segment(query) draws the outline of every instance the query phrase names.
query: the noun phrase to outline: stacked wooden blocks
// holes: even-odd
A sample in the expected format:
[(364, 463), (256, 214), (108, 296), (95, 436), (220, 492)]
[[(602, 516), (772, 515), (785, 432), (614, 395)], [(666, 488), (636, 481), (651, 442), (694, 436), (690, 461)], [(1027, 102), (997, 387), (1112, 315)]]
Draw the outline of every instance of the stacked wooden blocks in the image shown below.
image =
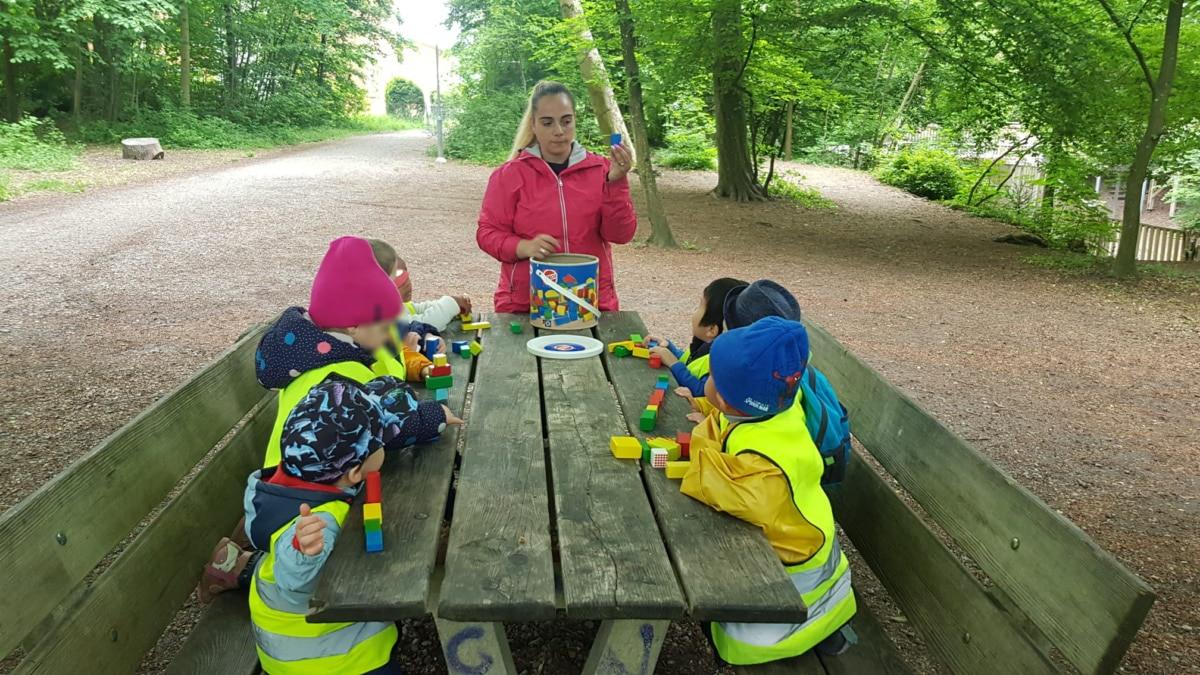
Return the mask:
[(425, 382), (427, 389), (433, 391), (435, 400), (445, 403), (448, 399), (450, 390), (453, 385), (452, 369), (448, 362), (446, 354), (434, 354), (433, 359), (433, 367), (430, 375)]
[(647, 406), (639, 418), (639, 428), (643, 431), (649, 432), (654, 430), (657, 422), (657, 418), (660, 407), (665, 403), (665, 397), (666, 391), (669, 386), (669, 379), (667, 375), (663, 375), (658, 378), (655, 389), (652, 393)]
[(452, 352), (461, 356), (462, 358), (467, 359), (471, 358), (469, 347), (469, 341), (463, 340), (452, 341), (451, 346)]
[(381, 480), (379, 472), (369, 472), (366, 477), (366, 497), (363, 506), (363, 514), (365, 549), (368, 553), (379, 552), (383, 550), (381, 499)]

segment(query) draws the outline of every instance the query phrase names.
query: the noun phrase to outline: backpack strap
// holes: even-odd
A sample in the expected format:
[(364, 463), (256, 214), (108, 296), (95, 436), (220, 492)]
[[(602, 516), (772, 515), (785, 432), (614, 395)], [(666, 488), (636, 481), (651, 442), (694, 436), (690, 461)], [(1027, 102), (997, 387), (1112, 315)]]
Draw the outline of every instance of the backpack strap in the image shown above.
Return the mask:
[(816, 394), (817, 390), (817, 383), (815, 371), (812, 367), (807, 368), (809, 384), (809, 391), (813, 393), (815, 398), (817, 399), (814, 403), (821, 414), (820, 422), (816, 436), (813, 440), (818, 450), (822, 450), (823, 441), (827, 431), (828, 423), (828, 412)]

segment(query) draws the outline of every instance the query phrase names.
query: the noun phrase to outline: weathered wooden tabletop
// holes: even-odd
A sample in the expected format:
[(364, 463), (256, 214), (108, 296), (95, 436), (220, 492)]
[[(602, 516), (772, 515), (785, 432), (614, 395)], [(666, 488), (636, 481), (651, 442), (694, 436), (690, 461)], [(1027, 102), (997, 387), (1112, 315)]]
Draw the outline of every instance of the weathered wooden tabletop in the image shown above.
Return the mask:
[[(437, 443), (387, 457), (383, 471), (383, 553), (364, 553), (361, 507), (352, 508), (313, 597), (311, 622), (394, 620), (434, 614), (451, 672), (476, 672), (480, 663), (494, 661), (499, 673), (511, 662), (501, 623), (545, 620), (560, 616), (603, 621), (586, 672), (605, 672), (625, 663), (629, 672), (652, 672), (666, 627), (671, 619), (777, 622), (803, 621), (806, 608), (759, 529), (717, 512), (679, 493), (678, 481), (668, 481), (662, 471), (612, 457), (608, 442), (612, 435), (639, 435), (637, 421), (660, 373), (641, 359), (604, 357), (573, 361), (539, 360), (525, 349), (535, 334), (524, 315), (496, 315), (479, 339), (485, 350), (471, 362), (452, 354), (454, 384), (448, 405), (457, 412), (467, 403), (466, 428), (449, 430)], [(608, 313), (590, 334), (606, 343), (647, 332), (636, 312)], [(687, 402), (671, 394), (663, 406), (654, 435), (671, 436), (690, 427)], [(522, 334), (511, 333), (510, 321), (522, 323)]]

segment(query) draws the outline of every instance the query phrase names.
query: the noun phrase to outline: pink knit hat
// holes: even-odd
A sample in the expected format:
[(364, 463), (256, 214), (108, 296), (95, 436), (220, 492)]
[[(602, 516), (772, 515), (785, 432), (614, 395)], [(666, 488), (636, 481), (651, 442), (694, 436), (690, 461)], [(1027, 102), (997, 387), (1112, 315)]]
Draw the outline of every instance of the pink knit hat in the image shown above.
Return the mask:
[(394, 319), (402, 312), (399, 295), (389, 276), (378, 264), (369, 243), (363, 238), (347, 236), (333, 240), (318, 269), (312, 287), (308, 309), (312, 321), (321, 329), (354, 327)]

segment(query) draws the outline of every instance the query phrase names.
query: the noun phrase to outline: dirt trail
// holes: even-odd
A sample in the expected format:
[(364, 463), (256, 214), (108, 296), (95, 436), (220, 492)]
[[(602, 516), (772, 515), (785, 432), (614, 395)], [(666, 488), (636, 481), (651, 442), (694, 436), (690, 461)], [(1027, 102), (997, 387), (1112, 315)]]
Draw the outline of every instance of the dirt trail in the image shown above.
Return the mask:
[[(641, 311), (654, 329), (681, 338), (702, 287), (715, 276), (777, 279), (798, 294), (806, 313), (1154, 585), (1161, 597), (1124, 667), (1142, 673), (1200, 672), (1200, 583), (1200, 468), (1200, 392), (1194, 358), (1200, 339), (1200, 295), (1123, 289), (1108, 283), (1065, 278), (1020, 262), (1030, 251), (991, 243), (1007, 226), (965, 216), (880, 185), (862, 173), (799, 165), (795, 169), (840, 206), (834, 211), (809, 211), (787, 203), (736, 205), (711, 200), (712, 174), (666, 172), (661, 183), (676, 236), (699, 249), (662, 252), (628, 245), (615, 253), (623, 305)], [(0, 472), (0, 508), (10, 507), (230, 344), (246, 327), (306, 298), (312, 273), (329, 239), (342, 233), (381, 236), (397, 244), (414, 274), (417, 295), (466, 290), (486, 306), (498, 266), (473, 243), (474, 222), (488, 169), (433, 163), (425, 154), (426, 138), (410, 133), (354, 138), (216, 171), (112, 190), (0, 206), (0, 265), (10, 273), (0, 293), (0, 445), (7, 460)]]

